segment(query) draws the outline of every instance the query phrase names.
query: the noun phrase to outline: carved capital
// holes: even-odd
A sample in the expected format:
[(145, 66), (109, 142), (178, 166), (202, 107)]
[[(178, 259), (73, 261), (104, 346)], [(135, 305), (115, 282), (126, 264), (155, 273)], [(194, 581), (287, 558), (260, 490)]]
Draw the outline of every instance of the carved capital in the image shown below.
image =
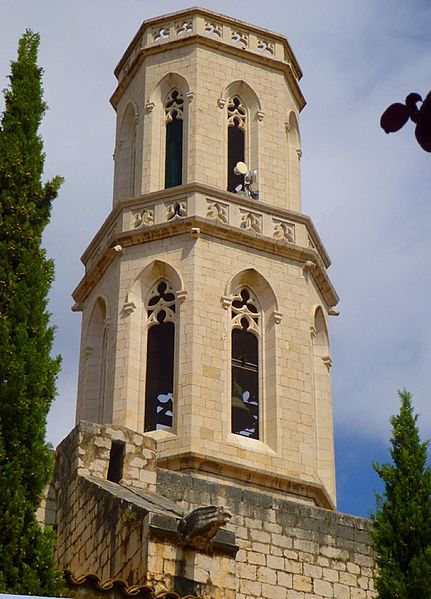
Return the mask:
[(185, 93), (185, 96), (189, 103), (193, 100), (195, 93), (192, 91)]
[(257, 119), (259, 122), (263, 121), (265, 114), (263, 111), (257, 111)]
[(322, 361), (327, 368), (330, 369), (332, 365), (332, 360), (330, 356), (328, 355), (324, 356), (321, 357)]
[(279, 312), (281, 311), (274, 310), (273, 315), (274, 322), (277, 324), (280, 324), (281, 321), (283, 316), (283, 313)]
[(155, 103), (153, 102), (147, 102), (145, 106), (147, 113), (152, 113), (153, 110), (155, 106)]
[(183, 289), (176, 292), (176, 296), (180, 303), (181, 305), (186, 300), (188, 293), (188, 291)]
[(132, 301), (126, 301), (123, 306), (123, 312), (127, 315), (129, 315), (135, 311), (136, 307), (135, 303)]
[(222, 296), (221, 299), (221, 304), (223, 308), (223, 309), (228, 310), (230, 307), (232, 303), (232, 298), (228, 296)]
[(223, 109), (226, 104), (226, 100), (222, 98), (219, 98), (217, 101), (218, 107), (221, 109)]

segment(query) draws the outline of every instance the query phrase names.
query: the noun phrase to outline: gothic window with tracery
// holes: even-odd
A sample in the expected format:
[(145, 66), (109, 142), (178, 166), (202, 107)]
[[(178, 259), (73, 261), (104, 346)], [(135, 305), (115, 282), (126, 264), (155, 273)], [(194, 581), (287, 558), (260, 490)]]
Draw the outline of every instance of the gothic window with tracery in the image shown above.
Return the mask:
[(227, 177), (228, 183), (227, 190), (234, 192), (242, 189), (244, 182), (244, 176), (234, 174), (234, 168), (238, 162), (245, 162), (245, 140), (246, 132), (247, 110), (244, 104), (238, 96), (234, 96), (229, 101), (227, 105), (228, 127), (228, 170)]
[(260, 326), (260, 310), (256, 299), (248, 288), (243, 288), (233, 298), (231, 309), (232, 327), (231, 400), (231, 427), (232, 433), (255, 439), (259, 439), (259, 348)]
[(174, 290), (168, 281), (161, 280), (151, 289), (146, 303), (148, 332), (147, 339), (146, 385), (145, 400), (145, 419), (144, 430), (148, 431), (172, 428), (173, 422), (174, 357), (176, 309), (176, 298)]
[(182, 184), (183, 156), (183, 131), (184, 109), (184, 99), (181, 92), (175, 88), (170, 91), (164, 104), (166, 131), (165, 162), (165, 188), (169, 188)]

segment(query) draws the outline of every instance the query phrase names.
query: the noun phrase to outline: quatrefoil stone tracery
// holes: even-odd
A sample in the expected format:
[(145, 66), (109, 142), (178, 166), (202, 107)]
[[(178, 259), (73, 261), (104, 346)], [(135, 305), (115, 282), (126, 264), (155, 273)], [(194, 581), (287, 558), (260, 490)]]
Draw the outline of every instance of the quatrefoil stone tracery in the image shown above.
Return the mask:
[(176, 27), (176, 34), (179, 35), (192, 32), (192, 22), (190, 21), (183, 21), (185, 22), (178, 23)]
[(236, 43), (241, 47), (244, 49), (248, 47), (248, 38), (247, 34), (240, 31), (232, 31), (231, 36), (231, 41), (235, 42)]
[(274, 220), (274, 228), (273, 237), (276, 239), (280, 239), (285, 240), (291, 243), (295, 243), (295, 228), (294, 224), (285, 222), (279, 221)]
[(165, 120), (167, 123), (171, 121), (175, 118), (178, 120), (183, 120), (184, 99), (181, 93), (178, 89), (172, 89), (169, 93), (165, 103)]
[(237, 126), (241, 129), (245, 131), (246, 127), (246, 120), (247, 112), (246, 108), (242, 103), (240, 99), (236, 96), (229, 100), (227, 105), (228, 119), (228, 126)]
[(241, 219), (240, 228), (244, 230), (248, 230), (253, 231), (257, 233), (262, 233), (262, 215), (247, 211), (241, 211), (240, 212), (242, 216)]
[(154, 208), (142, 209), (132, 212), (133, 224), (133, 228), (139, 228), (145, 226), (150, 226), (154, 224)]
[(207, 22), (205, 26), (205, 32), (211, 34), (215, 35), (217, 37), (221, 37), (222, 35), (222, 29), (221, 25), (218, 24), (213, 22)]
[(251, 291), (246, 288), (242, 288), (239, 292), (232, 297), (231, 310), (232, 324), (232, 328), (237, 328), (251, 330), (259, 334), (259, 324), (260, 312), (257, 300), (251, 292)]
[(170, 37), (170, 32), (168, 27), (161, 27), (159, 28), (154, 30), (153, 33), (153, 38), (155, 42), (159, 41), (162, 39), (166, 39)]
[(207, 218), (213, 220), (217, 220), (223, 223), (223, 224), (227, 224), (229, 219), (228, 218), (228, 206), (218, 202), (214, 202), (210, 201), (208, 205), (207, 212)]
[(154, 285), (150, 292), (146, 303), (147, 317), (147, 323), (159, 324), (160, 322), (175, 321), (176, 302), (176, 295), (172, 287), (168, 281), (163, 280)]

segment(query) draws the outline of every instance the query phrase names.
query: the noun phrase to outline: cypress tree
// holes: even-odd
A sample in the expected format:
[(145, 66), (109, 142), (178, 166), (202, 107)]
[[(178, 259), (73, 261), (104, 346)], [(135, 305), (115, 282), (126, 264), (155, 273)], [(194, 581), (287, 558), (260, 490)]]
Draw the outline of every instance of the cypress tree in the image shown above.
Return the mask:
[(378, 572), (375, 581), (379, 599), (431, 599), (431, 471), (427, 463), (427, 442), (421, 443), (417, 423), (417, 417), (412, 408), (411, 394), (405, 391), (399, 393), (401, 405), (399, 414), (391, 418), (392, 429), (391, 452), (392, 464), (379, 465), (374, 464), (374, 468), (384, 483), (384, 495), (378, 495), (376, 512), (373, 516), (374, 525), (372, 537), (377, 560)]
[(43, 100), (42, 71), (37, 64), (39, 35), (28, 30), (19, 41), (17, 60), (11, 63), (10, 86), (4, 93), (5, 106), (0, 125), (0, 593), (58, 595), (60, 578), (53, 566), (53, 534), (51, 530), (42, 530), (36, 520), (35, 513), (40, 503), (43, 491), (52, 474), (52, 457), (45, 441), (47, 413), (55, 395), (55, 382), (61, 360), (49, 357), (53, 339), (53, 328), (49, 326), (49, 315), (47, 311), (47, 296), (53, 277), (53, 262), (47, 259), (41, 245), (42, 234), (50, 218), (51, 207), (62, 181), (58, 176), (43, 185), (42, 178), (44, 162), (43, 146), (38, 131), (46, 106)]

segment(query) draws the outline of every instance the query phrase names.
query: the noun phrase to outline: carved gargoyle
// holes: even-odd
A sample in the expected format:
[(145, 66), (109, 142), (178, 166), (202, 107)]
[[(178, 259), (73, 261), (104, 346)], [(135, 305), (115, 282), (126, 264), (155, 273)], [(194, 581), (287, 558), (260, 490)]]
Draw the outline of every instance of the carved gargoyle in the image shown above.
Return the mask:
[(217, 531), (229, 521), (232, 515), (225, 507), (209, 506), (195, 509), (180, 520), (177, 529), (180, 536), (179, 543), (183, 545), (191, 545), (196, 548), (202, 549), (208, 546), (210, 540), (216, 535)]
[[(423, 102), (419, 93), (411, 93), (406, 97), (405, 104), (399, 103), (395, 103), (388, 107), (381, 117), (380, 124), (383, 129), (386, 133), (396, 132), (403, 127), (409, 118), (416, 124), (415, 133), (416, 138), (420, 146), (427, 152), (431, 152), (431, 91), (427, 96)], [(418, 102), (422, 102), (421, 108), (417, 106)]]

